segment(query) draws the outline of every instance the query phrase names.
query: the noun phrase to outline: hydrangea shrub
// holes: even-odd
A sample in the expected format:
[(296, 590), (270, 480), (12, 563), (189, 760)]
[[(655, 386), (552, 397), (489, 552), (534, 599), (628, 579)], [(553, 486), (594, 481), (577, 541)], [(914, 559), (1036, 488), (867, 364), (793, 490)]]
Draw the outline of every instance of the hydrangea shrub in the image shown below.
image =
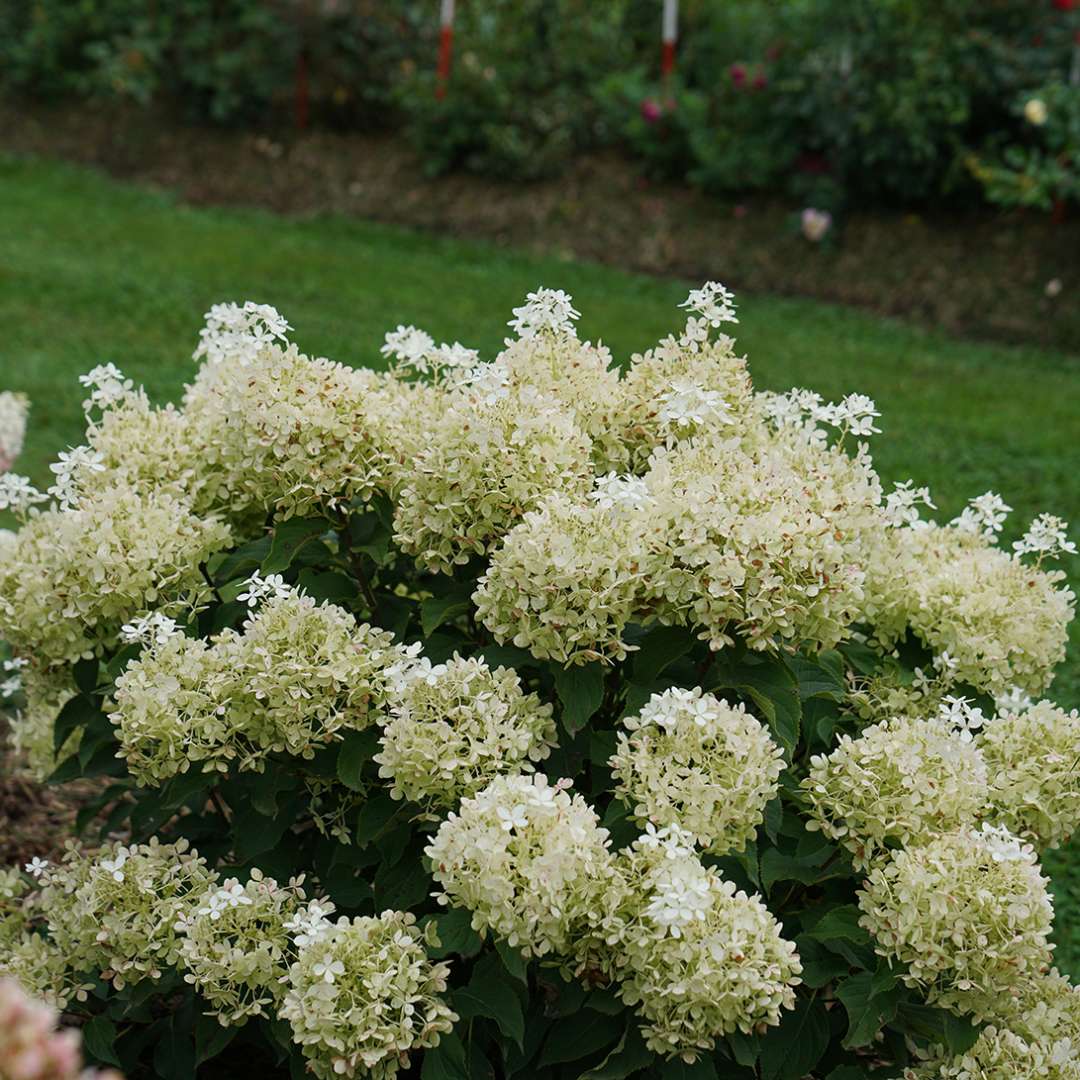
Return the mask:
[(1080, 824), (1080, 717), (1045, 699), (1076, 603), (1052, 560), (1075, 551), (1064, 522), (1045, 514), (1008, 550), (996, 542), (1009, 507), (988, 492), (950, 523), (924, 518), (932, 495), (910, 481), (885, 491), (870, 456), (880, 414), (863, 394), (828, 403), (811, 390), (758, 393), (728, 331), (737, 320), (732, 294), (712, 282), (689, 294), (684, 326), (620, 370), (605, 347), (578, 339), (571, 297), (541, 289), (514, 310), (505, 349), (493, 359), (402, 325), (385, 337), (386, 371), (358, 370), (300, 353), (279, 313), (260, 304), (218, 305), (208, 314), (182, 404), (157, 408), (110, 363), (86, 375), (87, 443), (61, 455), (46, 493), (10, 471), (0, 477), (0, 497), (23, 521), (0, 548), (0, 626), (11, 731), (25, 768), (56, 783), (100, 778), (64, 854), (0, 871), (0, 972), (81, 1025), (87, 1055), (132, 1077), (248, 1074), (475, 1080), (910, 1078), (1080, 1077), (1080, 992), (1053, 968), (1052, 903), (1037, 858)]

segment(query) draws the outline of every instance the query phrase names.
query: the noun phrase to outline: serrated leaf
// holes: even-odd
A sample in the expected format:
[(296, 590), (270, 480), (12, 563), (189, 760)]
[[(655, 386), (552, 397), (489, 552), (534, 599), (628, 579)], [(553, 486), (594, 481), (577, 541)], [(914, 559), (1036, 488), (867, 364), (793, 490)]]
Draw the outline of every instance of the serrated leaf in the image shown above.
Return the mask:
[(463, 597), (459, 595), (451, 594), (443, 596), (435, 596), (424, 600), (420, 606), (422, 632), (428, 637), (441, 625), (463, 614), (467, 614), (471, 606), (471, 601), (468, 596)]
[(471, 1080), (465, 1047), (457, 1035), (452, 1032), (441, 1035), (438, 1046), (424, 1052), (421, 1074), (421, 1080)]
[(658, 626), (651, 630), (641, 639), (638, 650), (634, 655), (632, 666), (632, 681), (642, 686), (650, 686), (671, 663), (692, 650), (696, 640), (693, 632), (682, 626)]
[(201, 1014), (196, 1017), (195, 1028), (195, 1061), (196, 1067), (220, 1054), (239, 1032), (239, 1028), (222, 1025), (215, 1016)]
[(60, 750), (69, 737), (79, 728), (84, 727), (100, 714), (98, 706), (86, 696), (77, 695), (68, 700), (55, 718), (53, 734), (54, 750)]
[(583, 729), (602, 703), (604, 691), (604, 669), (598, 662), (566, 668), (556, 668), (554, 674), (556, 689), (562, 708), (562, 722), (568, 733), (573, 736)]
[(328, 524), (324, 518), (292, 518), (279, 524), (274, 528), (269, 551), (261, 564), (261, 572), (265, 575), (282, 573), (291, 566), (301, 550), (305, 545), (317, 539), (327, 532)]
[(94, 1063), (105, 1065), (113, 1065), (123, 1069), (123, 1064), (116, 1053), (115, 1047), (118, 1035), (115, 1025), (107, 1018), (99, 1015), (91, 1019), (82, 1029), (82, 1040), (84, 1049)]
[(362, 791), (366, 787), (362, 775), (364, 767), (369, 763), (378, 746), (378, 733), (374, 728), (363, 731), (347, 731), (340, 744), (337, 757), (336, 774), (342, 784), (354, 791)]
[(874, 973), (867, 971), (852, 975), (837, 984), (836, 995), (844, 1005), (848, 1016), (848, 1029), (843, 1040), (843, 1047), (851, 1049), (869, 1045), (883, 1025), (892, 1020), (896, 1014), (901, 989), (894, 979), (892, 985), (882, 991)]
[(525, 1029), (524, 1012), (516, 987), (510, 983), (511, 977), (499, 961), (489, 962), (494, 958), (489, 955), (476, 964), (469, 982), (465, 987), (452, 991), (451, 999), (454, 1010), (465, 1020), (481, 1017), (488, 1018), (495, 1022), (503, 1036), (513, 1041), (519, 1049), (523, 1049)]
[(527, 963), (520, 951), (498, 937), (495, 942), (496, 951), (506, 971), (515, 979), (524, 983), (527, 979)]
[(630, 1019), (621, 1039), (599, 1065), (581, 1074), (577, 1080), (625, 1080), (649, 1066), (655, 1058), (654, 1053), (648, 1049), (635, 1021)]
[(467, 958), (475, 955), (481, 950), (483, 942), (471, 925), (471, 913), (463, 909), (452, 909), (434, 916), (428, 917), (426, 921), (433, 922), (439, 942), (437, 946), (429, 945), (427, 951), (435, 959), (441, 959), (451, 955), (459, 955)]
[(576, 1061), (611, 1046), (621, 1035), (623, 1027), (621, 1018), (587, 1009), (565, 1018), (552, 1029), (544, 1043), (539, 1060), (540, 1067)]
[(814, 998), (799, 998), (794, 1010), (784, 1013), (778, 1028), (770, 1029), (762, 1039), (759, 1060), (761, 1080), (800, 1080), (812, 1071), (828, 1048), (830, 1040), (830, 1027), (828, 1015), (823, 1003)]

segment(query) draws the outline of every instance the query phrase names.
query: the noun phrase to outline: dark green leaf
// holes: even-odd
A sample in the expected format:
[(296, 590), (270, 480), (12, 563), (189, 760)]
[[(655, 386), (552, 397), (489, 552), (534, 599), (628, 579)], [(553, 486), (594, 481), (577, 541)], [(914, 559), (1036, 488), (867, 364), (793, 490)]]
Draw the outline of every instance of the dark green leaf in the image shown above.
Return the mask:
[(966, 1018), (957, 1017), (943, 1009), (919, 1003), (901, 1002), (898, 1007), (894, 1026), (928, 1042), (946, 1045), (953, 1053), (960, 1054), (970, 1048), (978, 1037), (979, 1028)]
[(790, 756), (794, 751), (800, 736), (801, 703), (795, 678), (780, 660), (755, 658), (750, 659), (721, 661), (715, 662), (708, 683), (707, 689), (734, 689), (750, 698), (762, 714), (773, 733)]
[(317, 601), (338, 604), (347, 604), (356, 599), (360, 592), (355, 581), (344, 574), (333, 571), (320, 571), (309, 567), (301, 571), (297, 579), (297, 586)]
[(242, 546), (232, 553), (225, 556), (215, 563), (211, 559), (210, 572), (214, 580), (220, 583), (247, 578), (260, 567), (269, 554), (271, 545), (271, 535), (265, 535)]
[[(822, 872), (821, 867), (833, 855), (833, 849), (828, 845), (804, 855), (786, 853), (777, 848), (769, 848), (761, 858), (761, 878), (766, 891), (770, 890), (773, 884), (778, 881), (795, 881), (805, 884), (813, 884), (830, 876), (828, 871)], [(834, 874), (844, 871), (842, 862), (834, 870)]]
[(422, 630), (425, 636), (429, 636), (441, 625), (463, 614), (467, 614), (471, 607), (470, 596), (451, 593), (447, 595), (431, 597), (423, 601), (420, 606)]
[(641, 640), (638, 651), (634, 655), (632, 667), (632, 680), (642, 686), (650, 686), (669, 665), (692, 649), (696, 640), (692, 631), (684, 627), (674, 626), (658, 626), (645, 635)]
[(337, 759), (337, 777), (349, 790), (362, 791), (365, 786), (362, 776), (363, 768), (367, 765), (378, 748), (378, 733), (376, 729), (370, 729), (363, 731), (347, 731), (341, 743)]
[(878, 988), (875, 973), (867, 971), (856, 973), (841, 981), (836, 988), (836, 995), (844, 1004), (848, 1017), (848, 1029), (843, 1041), (845, 1048), (852, 1049), (869, 1045), (883, 1025), (891, 1021), (896, 1014), (901, 989), (894, 979), (893, 984), (883, 991)]
[(93, 1062), (102, 1065), (112, 1065), (122, 1068), (123, 1064), (116, 1054), (117, 1029), (113, 1023), (104, 1016), (95, 1016), (82, 1029), (83, 1048)]
[(242, 860), (251, 859), (275, 847), (295, 818), (295, 813), (298, 808), (298, 800), (294, 799), (273, 818), (264, 816), (249, 805), (240, 809), (234, 808), (233, 828), (236, 854)]
[(829, 949), (825, 945), (801, 934), (796, 940), (799, 954), (803, 967), (802, 977), (804, 984), (811, 988), (820, 988), (840, 976), (848, 974), (852, 965), (846, 958)]
[(859, 925), (860, 911), (855, 905), (840, 905), (829, 910), (806, 932), (807, 936), (822, 942), (838, 940), (849, 941), (858, 945), (869, 945), (871, 940), (869, 933)]
[(604, 687), (604, 668), (599, 662), (567, 668), (556, 668), (554, 674), (557, 693), (562, 706), (562, 723), (571, 736), (583, 729), (603, 701)]
[(170, 1015), (162, 1036), (156, 1044), (153, 1061), (155, 1071), (162, 1080), (190, 1080), (195, 1071), (195, 1048), (193, 1038), (193, 1023), (194, 1019), (193, 1000), (189, 997), (182, 1007)]
[(815, 1067), (828, 1048), (830, 1040), (830, 1027), (828, 1015), (823, 1003), (812, 997), (799, 999), (794, 1010), (784, 1013), (779, 1027), (768, 1031), (761, 1041), (760, 1068), (762, 1080), (800, 1080)]
[(482, 1017), (494, 1020), (502, 1035), (516, 1043), (519, 1049), (523, 1049), (525, 1026), (522, 1004), (515, 986), (511, 984), (509, 974), (498, 960), (489, 955), (478, 962), (467, 985), (452, 992), (451, 999), (454, 1010), (465, 1020)]
[(630, 1018), (622, 1037), (603, 1061), (599, 1065), (579, 1075), (579, 1080), (623, 1080), (634, 1075), (651, 1064), (655, 1056), (646, 1046), (635, 1020)]
[(464, 1046), (459, 1037), (452, 1032), (441, 1036), (437, 1047), (425, 1051), (421, 1071), (421, 1080), (472, 1080)]
[(476, 955), (482, 947), (482, 940), (471, 925), (471, 913), (463, 909), (452, 909), (436, 916), (428, 917), (428, 921), (434, 922), (437, 936), (440, 944), (436, 946), (428, 946), (427, 952), (435, 959), (442, 959), (450, 955), (469, 957)]
[(85, 658), (75, 663), (72, 669), (73, 678), (78, 689), (82, 694), (88, 697), (92, 696), (97, 688), (98, 683), (99, 663), (97, 657)]
[(539, 1060), (540, 1067), (579, 1060), (610, 1046), (622, 1035), (623, 1025), (619, 1017), (600, 1013), (587, 1009), (564, 1019), (553, 1028), (544, 1043)]
[(60, 750), (74, 731), (85, 726), (100, 715), (100, 709), (92, 700), (82, 695), (76, 695), (69, 700), (58, 713), (54, 725), (54, 750)]
[(687, 1063), (678, 1058), (663, 1062), (659, 1070), (660, 1080), (717, 1080), (716, 1068), (712, 1060), (706, 1057), (702, 1057), (692, 1064)]
[(842, 658), (836, 651), (824, 652), (814, 660), (798, 654), (786, 658), (786, 663), (796, 680), (800, 699), (804, 701), (814, 698), (825, 698), (835, 701), (843, 701), (847, 692)]
[(317, 539), (327, 531), (328, 523), (323, 518), (292, 518), (277, 525), (274, 530), (269, 551), (262, 563), (261, 570), (262, 574), (278, 574), (287, 570), (293, 563), (301, 549), (308, 543)]
[(495, 947), (504, 967), (509, 974), (521, 982), (525, 982), (527, 978), (527, 964), (519, 950), (511, 946), (501, 939), (496, 939)]
[(229, 1044), (239, 1031), (238, 1027), (223, 1026), (216, 1017), (201, 1014), (196, 1017), (195, 1028), (195, 1050), (196, 1066), (200, 1065), (221, 1053)]

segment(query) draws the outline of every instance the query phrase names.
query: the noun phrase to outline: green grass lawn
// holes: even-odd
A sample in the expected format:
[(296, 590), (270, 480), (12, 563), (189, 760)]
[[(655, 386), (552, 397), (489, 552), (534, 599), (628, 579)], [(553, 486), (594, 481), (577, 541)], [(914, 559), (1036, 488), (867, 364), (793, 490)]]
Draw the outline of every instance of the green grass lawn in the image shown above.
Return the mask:
[[(459, 340), (492, 355), (502, 341), (511, 307), (538, 284), (564, 288), (574, 295), (583, 336), (603, 339), (619, 357), (644, 348), (676, 326), (688, 283), (656, 280), (574, 262), (541, 259), (341, 218), (284, 220), (263, 212), (180, 207), (167, 195), (124, 187), (87, 171), (51, 164), (0, 159), (0, 388), (24, 390), (33, 400), (32, 428), (21, 468), (41, 484), (48, 481), (48, 462), (60, 448), (82, 441), (80, 373), (101, 362), (113, 361), (158, 399), (175, 398), (194, 370), (190, 357), (205, 310), (216, 301), (253, 299), (273, 304), (289, 318), (302, 349), (355, 365), (379, 365), (382, 334), (400, 322), (418, 324), (440, 339)], [(1080, 526), (1080, 359), (1043, 351), (960, 342), (866, 314), (805, 301), (753, 296), (741, 298), (739, 337), (760, 388), (810, 386), (831, 397), (855, 390), (872, 395), (883, 415), (873, 449), (883, 476), (929, 484), (943, 513), (952, 517), (970, 497), (993, 487), (1016, 509), (1005, 538), (1014, 539), (1038, 511), (1053, 511)], [(1080, 874), (1071, 872), (1066, 851), (1050, 859), (1060, 895), (1059, 932), (1062, 962), (1080, 976)], [(1053, 696), (1070, 707), (1080, 706), (1080, 627), (1074, 625), (1072, 655), (1053, 688)], [(1069, 568), (1074, 590), (1080, 585), (1080, 559)]]

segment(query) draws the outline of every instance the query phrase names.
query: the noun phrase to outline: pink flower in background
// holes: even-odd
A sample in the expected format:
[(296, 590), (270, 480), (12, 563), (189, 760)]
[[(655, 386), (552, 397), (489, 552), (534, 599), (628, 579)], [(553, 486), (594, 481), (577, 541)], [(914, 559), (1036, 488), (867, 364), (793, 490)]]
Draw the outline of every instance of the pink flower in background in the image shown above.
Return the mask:
[(737, 219), (742, 219), (747, 215), (748, 211), (747, 207), (742, 204), (738, 204), (733, 207), (733, 216)]
[(647, 98), (642, 101), (641, 106), (641, 117), (648, 123), (653, 124), (659, 121), (663, 115), (663, 110), (661, 106), (655, 99)]
[(747, 71), (744, 65), (737, 63), (731, 66), (729, 70), (730, 77), (733, 84), (738, 90), (745, 86), (747, 78)]
[(757, 90), (761, 90), (766, 88), (768, 84), (768, 78), (764, 70), (759, 70), (755, 75), (752, 84), (753, 89)]
[(828, 212), (809, 207), (803, 210), (801, 217), (801, 227), (804, 237), (812, 243), (818, 243), (822, 241), (832, 227), (832, 215)]

